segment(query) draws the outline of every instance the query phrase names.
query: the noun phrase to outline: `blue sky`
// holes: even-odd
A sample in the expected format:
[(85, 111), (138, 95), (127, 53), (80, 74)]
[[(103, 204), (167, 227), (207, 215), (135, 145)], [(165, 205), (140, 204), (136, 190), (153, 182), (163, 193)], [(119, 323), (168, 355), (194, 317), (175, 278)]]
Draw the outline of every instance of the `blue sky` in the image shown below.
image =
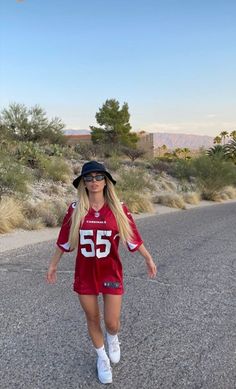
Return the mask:
[(236, 79), (235, 75), (236, 53), (236, 0), (119, 0), (27, 0), (23, 1), (9, 0), (0, 0), (1, 67), (0, 72), (1, 83), (0, 102), (1, 109), (13, 101), (30, 106), (38, 104), (46, 110), (49, 117), (58, 116), (65, 122), (67, 128), (85, 129), (96, 123), (95, 114), (107, 98), (116, 98), (120, 103), (127, 102), (131, 116), (131, 124), (134, 130), (144, 129), (154, 132), (175, 132), (208, 135), (214, 136), (223, 130), (231, 131), (236, 129)]

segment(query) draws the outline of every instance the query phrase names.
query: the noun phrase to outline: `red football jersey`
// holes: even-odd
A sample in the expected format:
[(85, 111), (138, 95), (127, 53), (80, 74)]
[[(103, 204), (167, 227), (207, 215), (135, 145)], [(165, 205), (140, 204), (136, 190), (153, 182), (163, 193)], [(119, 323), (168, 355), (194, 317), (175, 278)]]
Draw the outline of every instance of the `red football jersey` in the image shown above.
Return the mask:
[[(75, 266), (74, 287), (74, 291), (80, 294), (91, 294), (96, 295), (100, 293), (106, 294), (123, 294), (123, 278), (122, 265), (118, 251), (119, 242), (120, 238), (116, 220), (108, 205), (106, 203), (98, 212), (90, 208), (79, 231), (79, 236), (78, 249)], [(58, 237), (57, 244), (60, 249), (67, 252), (71, 251), (69, 245), (68, 240), (73, 209), (76, 207), (76, 203), (72, 203), (69, 208), (65, 217)], [(130, 251), (136, 251), (143, 242), (131, 214), (125, 205), (123, 204), (124, 211), (128, 217), (132, 228), (133, 236), (132, 242), (127, 242), (127, 246)]]

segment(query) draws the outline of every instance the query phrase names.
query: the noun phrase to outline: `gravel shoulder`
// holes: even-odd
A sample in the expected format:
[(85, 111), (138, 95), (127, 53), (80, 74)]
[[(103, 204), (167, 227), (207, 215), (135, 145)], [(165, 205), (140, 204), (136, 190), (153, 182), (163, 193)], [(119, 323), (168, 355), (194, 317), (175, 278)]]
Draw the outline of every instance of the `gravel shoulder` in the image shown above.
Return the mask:
[[(0, 235), (0, 252), (4, 252), (10, 250), (15, 249), (34, 244), (51, 240), (56, 239), (60, 228), (44, 228), (46, 229), (30, 231), (18, 229), (10, 233)], [(201, 201), (199, 204), (195, 205), (186, 204), (186, 210), (177, 209), (161, 205), (156, 205), (154, 214), (146, 213), (134, 215), (135, 220), (141, 219), (155, 215), (161, 215), (176, 212), (183, 212), (187, 210), (197, 208), (216, 205), (222, 203), (217, 203), (212, 201)], [(228, 200), (223, 202), (224, 203), (229, 203), (236, 202), (236, 200)]]

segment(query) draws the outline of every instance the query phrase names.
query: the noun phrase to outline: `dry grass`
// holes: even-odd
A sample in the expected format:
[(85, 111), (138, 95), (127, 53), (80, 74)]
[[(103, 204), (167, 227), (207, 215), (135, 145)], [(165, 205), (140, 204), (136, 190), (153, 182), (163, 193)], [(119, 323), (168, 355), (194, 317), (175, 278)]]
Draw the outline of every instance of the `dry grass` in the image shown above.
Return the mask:
[(177, 184), (176, 186), (175, 182), (167, 180), (164, 180), (164, 178), (161, 182), (162, 189), (166, 191), (176, 191), (177, 189)]
[(22, 205), (20, 201), (13, 198), (11, 198), (3, 197), (0, 202), (0, 221), (1, 219), (0, 228), (0, 233), (3, 234), (11, 231), (15, 229), (16, 228), (21, 226), (24, 220), (23, 211)]
[(212, 200), (217, 202), (221, 202), (226, 200), (235, 199), (236, 199), (236, 188), (235, 188), (231, 186), (228, 186), (226, 187), (220, 191), (216, 193), (212, 196)]
[[(26, 218), (25, 227), (23, 228), (29, 229), (38, 229), (43, 227), (41, 226), (50, 227), (55, 227), (60, 226), (63, 220), (67, 207), (66, 203), (62, 200), (53, 200), (49, 201), (43, 201), (35, 203), (28, 202), (24, 204), (24, 214)], [(35, 224), (35, 228), (34, 227)]]
[(44, 225), (41, 218), (35, 218), (31, 219), (25, 219), (23, 223), (22, 228), (26, 230), (38, 230), (43, 228), (44, 226)]
[(159, 193), (161, 194), (157, 194), (153, 199), (153, 203), (158, 203), (169, 207), (182, 209), (186, 209), (186, 206), (184, 200), (182, 196), (176, 193)]
[(137, 214), (145, 212), (149, 213), (153, 213), (154, 211), (154, 207), (152, 203), (149, 198), (143, 196), (138, 193), (134, 192), (124, 192), (121, 198), (125, 203), (128, 207), (131, 212)]
[(199, 204), (199, 203), (201, 199), (200, 194), (196, 192), (185, 192), (187, 193), (183, 193), (182, 195), (185, 202), (185, 203), (192, 204), (196, 205)]

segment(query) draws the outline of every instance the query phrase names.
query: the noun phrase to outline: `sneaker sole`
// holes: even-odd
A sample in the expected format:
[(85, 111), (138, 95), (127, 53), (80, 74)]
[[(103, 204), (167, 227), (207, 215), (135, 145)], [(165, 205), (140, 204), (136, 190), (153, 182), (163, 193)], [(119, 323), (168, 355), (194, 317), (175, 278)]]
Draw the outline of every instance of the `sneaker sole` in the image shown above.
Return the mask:
[(110, 380), (104, 380), (102, 381), (99, 377), (98, 375), (99, 382), (103, 384), (108, 384), (112, 383), (112, 379)]
[(112, 377), (111, 379), (101, 380), (98, 374), (98, 369), (97, 371), (98, 379), (100, 382), (100, 383), (104, 384), (108, 384), (112, 383)]

